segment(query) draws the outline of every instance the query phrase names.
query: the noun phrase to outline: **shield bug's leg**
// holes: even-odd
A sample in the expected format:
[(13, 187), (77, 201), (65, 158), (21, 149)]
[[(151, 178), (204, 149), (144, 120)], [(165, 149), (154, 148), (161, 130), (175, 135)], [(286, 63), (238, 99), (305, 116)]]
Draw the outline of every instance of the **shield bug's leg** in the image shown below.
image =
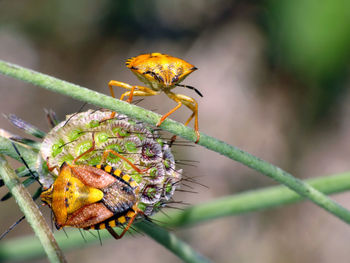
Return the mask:
[[(115, 98), (115, 93), (114, 95), (113, 87), (121, 87), (129, 90), (131, 90), (126, 92), (121, 95), (120, 100), (123, 100), (125, 96), (128, 96), (129, 97), (127, 101), (127, 102), (131, 103), (133, 96), (150, 96), (158, 94), (158, 93), (149, 88), (141, 86), (132, 86), (126, 83), (121, 82), (117, 81), (111, 80), (108, 85), (110, 89), (111, 96)], [(143, 92), (138, 93), (136, 92), (141, 91)]]
[(118, 153), (110, 149), (104, 151), (103, 156), (101, 160), (101, 164), (105, 163), (107, 158), (108, 154), (111, 154), (110, 153), (122, 159), (128, 163), (133, 169), (139, 173), (141, 173), (146, 171), (149, 169), (143, 170), (142, 170), (137, 167), (129, 160), (125, 157)]
[(72, 164), (75, 165), (75, 164), (80, 158), (89, 153), (95, 149), (95, 142), (94, 131), (92, 134), (92, 146), (86, 151), (81, 154), (72, 161)]
[[(111, 80), (108, 84), (108, 85), (110, 92), (111, 96), (114, 98), (116, 98), (114, 92), (113, 87), (120, 87), (134, 91), (134, 87), (126, 83), (113, 80)], [(116, 114), (116, 112), (112, 112), (110, 116), (111, 117), (109, 117), (103, 120), (106, 120), (114, 118)], [(120, 99), (121, 100), (123, 100), (124, 94), (123, 94)], [(131, 94), (131, 98), (132, 100), (132, 96)], [(129, 98), (130, 100), (130, 97)]]
[(115, 98), (115, 96), (114, 92), (113, 87), (119, 87), (124, 88), (130, 90), (132, 89), (132, 86), (126, 83), (113, 80), (111, 80), (108, 84), (109, 90), (110, 88), (110, 93), (113, 98)]
[(134, 86), (132, 86), (131, 90), (128, 92), (123, 93), (120, 98), (120, 100), (122, 100), (125, 98), (123, 97), (127, 95), (125, 94), (128, 94), (128, 97), (127, 102), (130, 103), (132, 102), (133, 94), (134, 96), (134, 91), (136, 87)]
[[(177, 137), (176, 135), (173, 135), (170, 140), (169, 144), (170, 148), (175, 141)], [(190, 121), (192, 120), (195, 115), (194, 111), (191, 116), (189, 118), (185, 123), (184, 125), (187, 126)], [(197, 135), (197, 139), (195, 143), (199, 143), (198, 142), (200, 136), (199, 131), (195, 131)]]
[[(127, 96), (130, 98), (126, 101), (130, 103), (134, 95), (135, 96), (153, 96), (158, 94), (159, 93), (148, 88), (140, 86), (133, 86), (131, 91), (126, 91), (128, 92), (123, 93), (120, 99), (121, 101), (126, 96)], [(138, 89), (134, 91), (134, 88), (136, 88)]]
[(117, 239), (117, 240), (121, 238), (121, 236), (116, 233), (113, 229), (114, 228), (112, 228), (108, 226), (106, 226), (106, 230), (116, 239)]
[[(121, 239), (129, 229), (136, 218), (138, 214), (145, 214), (142, 211), (137, 208), (135, 213), (130, 219), (127, 225), (124, 229), (122, 233), (119, 235), (110, 227), (106, 227), (106, 228), (111, 235), (116, 239)], [(132, 208), (135, 209), (135, 206)]]
[[(120, 100), (123, 100), (125, 96), (128, 96), (128, 98), (127, 102), (130, 103), (132, 102), (132, 99), (134, 95), (137, 96), (145, 96), (156, 95), (157, 93), (150, 89), (145, 87), (139, 86), (132, 86), (126, 83), (113, 80), (111, 80), (108, 84), (110, 91), (111, 96), (114, 98), (115, 98), (113, 87), (119, 87), (124, 88), (129, 90), (131, 91), (126, 92), (121, 95)], [(144, 91), (145, 93), (150, 95), (143, 95), (137, 94), (136, 95), (137, 91)], [(114, 118), (116, 113), (114, 112), (112, 112), (112, 113), (108, 119), (106, 119), (106, 120)], [(136, 88), (136, 92), (135, 90)]]
[(46, 163), (47, 167), (49, 172), (51, 172), (55, 169), (59, 169), (59, 166), (56, 165), (51, 167), (49, 164), (49, 163), (48, 159), (50, 158), (47, 158)]
[(160, 126), (163, 121), (178, 109), (182, 106), (182, 102), (180, 101), (174, 100), (179, 104), (167, 113), (163, 115), (156, 125), (156, 126)]
[(162, 117), (157, 124), (157, 126), (160, 126), (163, 121), (179, 108), (180, 108), (182, 104), (183, 104), (189, 108), (193, 113), (185, 123), (184, 125), (187, 126), (192, 119), (195, 118), (195, 122), (194, 127), (197, 137), (197, 139), (195, 143), (198, 143), (200, 137), (198, 125), (198, 105), (196, 101), (192, 98), (185, 95), (180, 94), (176, 94), (169, 91), (165, 92), (167, 96), (179, 104), (171, 110), (166, 114), (162, 116)]

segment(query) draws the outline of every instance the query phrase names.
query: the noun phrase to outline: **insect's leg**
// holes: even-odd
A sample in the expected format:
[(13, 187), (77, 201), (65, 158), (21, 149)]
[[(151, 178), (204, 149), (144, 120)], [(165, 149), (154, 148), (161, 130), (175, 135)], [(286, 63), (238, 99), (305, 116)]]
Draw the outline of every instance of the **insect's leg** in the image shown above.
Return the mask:
[(131, 90), (128, 92), (123, 93), (120, 98), (120, 100), (123, 100), (126, 95), (128, 96), (127, 102), (130, 103), (132, 102), (133, 94), (134, 96), (134, 91), (136, 87), (137, 86), (132, 86)]
[(143, 214), (143, 212), (141, 210), (137, 209), (136, 213), (131, 217), (127, 225), (124, 229), (122, 233), (119, 235), (111, 228), (106, 228), (112, 236), (116, 239), (121, 239), (124, 235), (129, 229), (131, 226), (133, 222), (136, 218), (138, 214)]
[[(189, 118), (185, 123), (184, 125), (187, 126), (190, 121), (192, 120), (195, 115), (195, 112), (193, 112)], [(173, 143), (174, 143), (177, 138), (177, 136), (175, 135), (173, 135), (170, 140), (169, 145), (171, 147)], [(199, 143), (198, 142), (200, 136), (198, 131), (196, 131), (197, 139), (195, 143)], [(197, 125), (198, 127), (198, 124)]]
[[(121, 87), (127, 89), (132, 89), (132, 86), (126, 83), (121, 82), (113, 80), (111, 80), (108, 84), (109, 89), (112, 97), (115, 98), (115, 96), (114, 92), (113, 87)], [(115, 117), (116, 113), (117, 112), (112, 112), (110, 116), (111, 117), (109, 117), (103, 120), (113, 119)], [(124, 96), (123, 97), (124, 93), (120, 99), (121, 100), (122, 100)]]
[[(122, 99), (126, 96), (128, 96), (128, 98), (127, 102), (130, 103), (134, 95), (135, 96), (151, 96), (156, 95), (159, 93), (148, 88), (140, 86), (132, 86), (131, 91), (128, 91), (122, 94), (120, 100), (124, 100)], [(116, 113), (114, 111), (110, 116), (109, 118), (103, 120), (113, 119)], [(137, 90), (134, 89), (137, 88)]]
[[(182, 102), (174, 99), (174, 100), (179, 104), (167, 113), (161, 117), (161, 118), (156, 125), (156, 126), (160, 126), (163, 121), (174, 112), (179, 108), (182, 106)], [(170, 141), (169, 144), (170, 148), (171, 146), (175, 141), (176, 139), (176, 135), (175, 135), (173, 136), (172, 137)]]
[[(140, 86), (132, 86), (126, 83), (121, 82), (113, 80), (111, 80), (108, 85), (110, 90), (111, 96), (115, 98), (113, 87), (119, 87), (130, 90), (131, 91), (126, 92), (121, 95), (120, 100), (123, 100), (125, 96), (127, 96), (129, 97), (127, 101), (127, 102), (131, 103), (134, 93), (139, 90), (142, 91), (144, 91), (146, 93), (154, 93), (154, 91), (146, 87)], [(139, 96), (146, 96), (144, 95), (136, 95)], [(156, 95), (154, 94), (149, 94), (152, 95)]]
[(107, 158), (110, 153), (122, 159), (128, 163), (136, 172), (140, 173), (144, 172), (148, 170), (148, 168), (142, 170), (135, 166), (132, 162), (122, 155), (110, 149), (103, 151), (103, 155), (100, 164), (101, 164), (105, 163)]
[(76, 165), (74, 164), (82, 157), (87, 154), (91, 152), (95, 149), (95, 138), (94, 134), (95, 135), (93, 131), (92, 136), (92, 146), (86, 151), (81, 154), (72, 161), (72, 165)]
[[(156, 95), (159, 93), (151, 89), (146, 87), (140, 86), (133, 86), (131, 90), (124, 93), (122, 95), (120, 99), (121, 101), (126, 96), (128, 96), (130, 98), (126, 101), (130, 103), (134, 95), (135, 96), (151, 96)], [(136, 88), (137, 90), (134, 89)]]
[(195, 118), (195, 122), (194, 127), (197, 137), (197, 139), (195, 143), (198, 143), (200, 137), (198, 125), (198, 103), (192, 98), (185, 95), (172, 93), (173, 92), (166, 92), (166, 95), (170, 98), (178, 103), (178, 105), (168, 113), (164, 115), (158, 123), (157, 126), (159, 126), (164, 119), (170, 115), (172, 113), (179, 108), (179, 104), (182, 103), (186, 106), (193, 112), (184, 125), (187, 126), (192, 119)]
[(115, 96), (114, 92), (113, 87), (119, 87), (124, 88), (130, 90), (132, 89), (132, 86), (126, 83), (113, 80), (111, 80), (108, 84), (109, 90), (110, 88), (110, 93), (113, 98), (115, 98)]
[(49, 172), (51, 172), (55, 169), (59, 169), (59, 166), (56, 165), (51, 167), (49, 164), (48, 158), (47, 157), (46, 164)]
[(198, 103), (193, 98), (182, 95), (179, 94), (179, 96), (183, 97), (184, 101), (183, 101), (186, 106), (193, 111), (192, 115), (189, 118), (184, 124), (186, 127), (193, 118), (195, 119), (194, 128), (195, 131), (197, 136), (195, 143), (198, 143), (200, 136), (198, 124)]
[(180, 100), (175, 96), (177, 95), (169, 91), (167, 92), (165, 92), (167, 96), (173, 100), (178, 103), (178, 105), (172, 109), (167, 113), (163, 115), (156, 125), (156, 126), (160, 126), (163, 121), (178, 109), (182, 106), (182, 104), (181, 100)]
[[(108, 85), (110, 90), (111, 95), (114, 99), (115, 97), (113, 87), (119, 87), (131, 90), (126, 92), (121, 95), (120, 100), (123, 100), (125, 96), (128, 96), (128, 98), (127, 102), (130, 103), (132, 102), (132, 99), (134, 95), (137, 96), (147, 96), (154, 95), (158, 94), (158, 93), (146, 87), (138, 86), (132, 86), (126, 83), (121, 82), (113, 80), (111, 80)], [(112, 112), (109, 118), (103, 119), (106, 120), (111, 119), (115, 117), (116, 112)], [(138, 92), (138, 91), (142, 91), (141, 94), (139, 93)], [(144, 94), (150, 94), (148, 95), (142, 95)], [(135, 90), (136, 88), (136, 92)]]
[(121, 236), (116, 233), (113, 229), (114, 228), (112, 228), (108, 226), (106, 226), (106, 230), (116, 239), (117, 239), (117, 240), (121, 238)]

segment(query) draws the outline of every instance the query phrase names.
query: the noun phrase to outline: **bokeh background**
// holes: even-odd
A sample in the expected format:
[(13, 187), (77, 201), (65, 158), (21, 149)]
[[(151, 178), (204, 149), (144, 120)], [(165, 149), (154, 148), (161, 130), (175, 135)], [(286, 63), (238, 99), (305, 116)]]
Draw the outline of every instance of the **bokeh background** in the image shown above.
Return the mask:
[[(254, 1), (226, 0), (147, 0), (102, 0), (98, 1), (84, 0), (33, 0), (21, 1), (1, 0), (0, 5), (0, 58), (107, 94), (107, 82), (112, 79), (134, 84), (140, 83), (125, 66), (124, 61), (129, 57), (148, 52), (161, 52), (185, 59), (200, 69), (186, 79), (185, 83), (197, 87), (205, 96), (201, 98), (191, 90), (177, 88), (178, 92), (192, 96), (199, 101), (199, 123), (201, 131), (245, 150), (283, 168), (299, 178), (311, 178), (350, 170), (350, 84), (349, 71), (350, 49), (350, 0), (276, 0)], [(271, 210), (225, 218), (175, 231), (175, 234), (215, 262), (349, 262), (350, 256), (349, 244), (350, 236), (349, 226), (309, 202)], [(200, 147), (174, 147), (176, 158), (199, 161), (196, 167), (184, 166), (185, 173), (192, 176), (200, 176), (200, 182), (209, 187), (194, 186), (197, 194), (181, 193), (176, 199), (195, 204), (247, 190), (276, 184), (269, 179), (224, 157)], [(0, 75), (0, 112), (6, 114), (13, 113), (46, 131), (49, 129), (42, 109), (53, 109), (61, 119), (79, 109), (83, 103)], [(69, 262), (180, 262), (175, 256), (146, 236), (125, 237), (120, 241), (108, 240), (101, 246), (88, 247), (66, 253)], [(4, 231), (22, 215), (13, 199), (0, 204), (0, 232)], [(176, 104), (163, 95), (147, 98), (138, 105), (164, 114)], [(7, 239), (33, 233), (27, 223), (23, 222), (8, 235)], [(172, 116), (175, 120), (185, 121), (191, 112), (184, 107)], [(333, 197), (350, 210), (350, 192)], [(0, 128), (24, 135), (0, 116)]]

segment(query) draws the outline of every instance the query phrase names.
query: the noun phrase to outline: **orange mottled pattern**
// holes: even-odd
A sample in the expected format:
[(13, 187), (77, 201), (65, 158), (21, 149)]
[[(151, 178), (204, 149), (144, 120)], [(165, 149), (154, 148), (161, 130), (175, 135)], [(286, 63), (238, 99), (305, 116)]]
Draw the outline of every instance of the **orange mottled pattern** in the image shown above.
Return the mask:
[(170, 87), (180, 82), (188, 75), (197, 69), (195, 66), (179, 58), (174, 57), (169, 55), (158, 53), (150, 53), (148, 54), (144, 54), (128, 59), (126, 63), (127, 67), (133, 71), (137, 76), (146, 76), (149, 81), (160, 83), (164, 85), (164, 87)]

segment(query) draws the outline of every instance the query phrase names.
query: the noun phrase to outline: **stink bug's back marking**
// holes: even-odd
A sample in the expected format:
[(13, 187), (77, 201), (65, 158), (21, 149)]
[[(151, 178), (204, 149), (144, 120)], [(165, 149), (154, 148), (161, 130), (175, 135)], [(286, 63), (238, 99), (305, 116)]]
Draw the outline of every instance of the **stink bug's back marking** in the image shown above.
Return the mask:
[[(142, 81), (151, 86), (157, 90), (162, 90), (175, 85), (180, 82), (188, 75), (197, 69), (195, 66), (179, 58), (173, 57), (165, 54), (157, 53), (152, 53), (148, 54), (144, 54), (128, 59), (125, 65), (134, 72)], [(144, 75), (146, 79), (142, 78)]]
[[(71, 165), (64, 163), (61, 167), (58, 177), (52, 186), (41, 194), (41, 199), (51, 207), (55, 216), (55, 223), (58, 228), (69, 226), (87, 229), (107, 229), (115, 238), (119, 238), (125, 233), (132, 223), (138, 213), (142, 213), (137, 207), (137, 201), (138, 186), (131, 176), (123, 172), (108, 165), (97, 165), (93, 166), (83, 165)], [(110, 228), (114, 226), (126, 224), (128, 224), (121, 235), (119, 236)]]

